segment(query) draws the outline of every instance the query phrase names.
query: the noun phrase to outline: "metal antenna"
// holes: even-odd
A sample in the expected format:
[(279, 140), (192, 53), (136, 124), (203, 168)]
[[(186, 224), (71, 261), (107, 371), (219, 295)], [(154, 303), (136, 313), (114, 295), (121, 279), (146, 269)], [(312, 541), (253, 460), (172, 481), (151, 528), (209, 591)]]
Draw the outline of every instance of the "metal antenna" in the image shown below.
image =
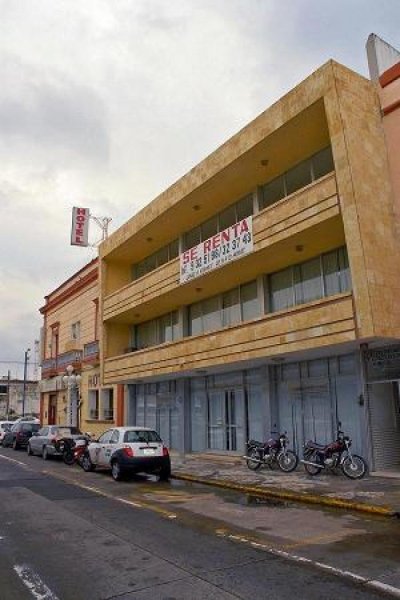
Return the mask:
[(103, 241), (108, 238), (108, 228), (109, 224), (112, 220), (112, 218), (108, 217), (99, 217), (89, 213), (89, 218), (96, 223), (101, 230), (101, 238), (92, 244), (89, 245), (92, 247), (96, 247)]

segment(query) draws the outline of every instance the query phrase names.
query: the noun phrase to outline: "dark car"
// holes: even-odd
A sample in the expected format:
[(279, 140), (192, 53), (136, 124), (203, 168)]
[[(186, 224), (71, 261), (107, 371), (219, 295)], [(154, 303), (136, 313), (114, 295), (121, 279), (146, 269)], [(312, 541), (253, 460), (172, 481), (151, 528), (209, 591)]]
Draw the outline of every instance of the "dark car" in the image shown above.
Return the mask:
[(16, 450), (27, 446), (28, 441), (31, 437), (33, 433), (37, 432), (40, 428), (40, 424), (36, 423), (20, 422), (13, 425), (10, 431), (6, 433), (3, 439), (3, 446), (8, 447), (12, 446)]

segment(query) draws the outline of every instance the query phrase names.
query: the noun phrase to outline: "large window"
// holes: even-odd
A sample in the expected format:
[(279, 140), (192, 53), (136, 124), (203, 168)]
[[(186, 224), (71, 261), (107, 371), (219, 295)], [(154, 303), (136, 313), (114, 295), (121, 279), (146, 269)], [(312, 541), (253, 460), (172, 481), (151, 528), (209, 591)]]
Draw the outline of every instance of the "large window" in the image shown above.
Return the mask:
[(133, 279), (137, 279), (152, 271), (173, 259), (179, 255), (179, 240), (176, 239), (156, 252), (134, 265), (133, 264), (132, 273)]
[(194, 304), (189, 307), (189, 335), (197, 335), (216, 330), (248, 320), (259, 317), (261, 309), (257, 291), (257, 282), (253, 281), (228, 291), (223, 294), (209, 298)]
[(260, 202), (260, 210), (265, 208), (274, 204), (286, 196), (293, 193), (334, 170), (334, 165), (331, 147), (329, 146), (303, 161), (299, 163), (278, 177), (267, 183), (262, 188), (262, 196)]
[(269, 292), (268, 305), (271, 312), (287, 309), (292, 306), (306, 303), (311, 301), (351, 290), (351, 280), (346, 247), (338, 249), (297, 265), (292, 266), (273, 274), (269, 275), (267, 288)]
[(181, 337), (181, 329), (179, 323), (179, 318), (177, 310), (160, 317), (135, 326), (133, 334), (135, 338), (134, 346), (138, 349), (141, 349), (161, 344), (165, 342), (175, 341)]
[(200, 225), (187, 232), (184, 236), (184, 249), (186, 250), (195, 246), (201, 242), (206, 240), (221, 231), (231, 226), (245, 218), (253, 214), (253, 194), (248, 194), (240, 200)]

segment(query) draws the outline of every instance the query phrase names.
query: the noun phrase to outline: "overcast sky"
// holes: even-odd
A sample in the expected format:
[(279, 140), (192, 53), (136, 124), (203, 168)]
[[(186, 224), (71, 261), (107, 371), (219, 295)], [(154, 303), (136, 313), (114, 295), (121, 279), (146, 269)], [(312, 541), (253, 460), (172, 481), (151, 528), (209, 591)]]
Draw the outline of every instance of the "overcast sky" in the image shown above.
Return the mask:
[(400, 0), (0, 0), (0, 200), (2, 223), (0, 242), (1, 269), (0, 320), (0, 377), (11, 367), (12, 373), (21, 375), (24, 352), (39, 336), (41, 318), (38, 310), (44, 303), (44, 296), (95, 256), (94, 250), (69, 246), (72, 205), (88, 206), (95, 215), (112, 217), (111, 232), (330, 57), (367, 76), (366, 41), (371, 31), (400, 48)]

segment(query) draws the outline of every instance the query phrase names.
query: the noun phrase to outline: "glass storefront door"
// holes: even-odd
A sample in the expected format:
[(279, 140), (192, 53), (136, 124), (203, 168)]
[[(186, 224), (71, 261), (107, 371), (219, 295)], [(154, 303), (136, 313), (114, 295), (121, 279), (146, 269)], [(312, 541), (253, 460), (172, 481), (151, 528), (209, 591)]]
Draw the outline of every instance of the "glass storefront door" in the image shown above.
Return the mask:
[(244, 391), (240, 388), (232, 389), (219, 389), (209, 390), (207, 395), (208, 409), (208, 449), (212, 450), (235, 451), (241, 450), (244, 445), (245, 429), (245, 418)]

